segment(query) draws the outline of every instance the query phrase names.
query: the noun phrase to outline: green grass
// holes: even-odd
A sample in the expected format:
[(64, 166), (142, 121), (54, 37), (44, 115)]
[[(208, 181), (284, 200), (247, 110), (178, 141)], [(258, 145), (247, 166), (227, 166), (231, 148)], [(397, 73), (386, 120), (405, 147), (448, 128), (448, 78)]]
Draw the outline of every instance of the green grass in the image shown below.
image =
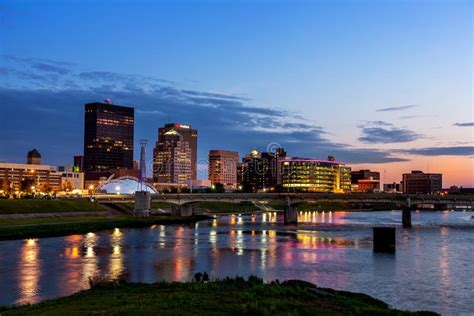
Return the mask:
[(159, 209), (157, 208), (164, 209), (169, 209), (176, 205), (177, 204), (170, 203), (168, 202), (155, 201), (151, 202), (151, 208), (154, 209)]
[(104, 211), (104, 210), (99, 204), (91, 202), (85, 199), (65, 200), (51, 200), (29, 199), (0, 199), (0, 214), (18, 214), (41, 213), (75, 212)]
[[(300, 281), (274, 282), (266, 284), (260, 279), (251, 276), (248, 281), (238, 277), (233, 279), (227, 279), (206, 283), (178, 283), (132, 284), (121, 282), (110, 283), (104, 282), (99, 282), (90, 290), (83, 291), (68, 297), (43, 302), (38, 304), (11, 308), (4, 308), (1, 315), (82, 315), (99, 314), (114, 315), (134, 314), (144, 315), (293, 315), (411, 315), (416, 314), (392, 309), (387, 304), (368, 295), (324, 289), (319, 289), (307, 282)], [(430, 315), (426, 312), (418, 314)]]
[(252, 204), (243, 204), (228, 202), (220, 202), (202, 201), (200, 202), (192, 203), (193, 207), (198, 208), (205, 209), (212, 213), (242, 213), (258, 211), (260, 209)]
[(104, 216), (69, 216), (67, 217), (53, 217), (33, 218), (11, 219), (0, 219), (0, 229), (2, 226), (23, 225), (51, 224), (74, 222), (90, 222), (108, 219)]
[[(123, 216), (110, 219), (93, 219), (86, 217), (84, 221), (63, 223), (59, 222), (53, 223), (42, 223), (37, 225), (21, 226), (6, 226), (0, 227), (0, 240), (11, 239), (38, 238), (45, 237), (62, 236), (70, 234), (78, 234), (109, 229), (127, 227), (144, 227), (156, 224), (178, 224), (194, 222), (207, 218), (204, 216), (196, 216), (184, 218), (168, 216), (154, 216), (147, 218), (137, 218), (130, 216)], [(64, 219), (68, 222), (69, 217)], [(51, 221), (55, 218), (49, 218)]]

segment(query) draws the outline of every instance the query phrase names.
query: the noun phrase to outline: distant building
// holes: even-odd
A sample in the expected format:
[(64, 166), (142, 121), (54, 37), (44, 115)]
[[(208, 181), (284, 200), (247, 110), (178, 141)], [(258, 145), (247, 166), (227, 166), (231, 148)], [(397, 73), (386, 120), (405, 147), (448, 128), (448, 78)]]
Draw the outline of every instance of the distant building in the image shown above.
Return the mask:
[(82, 172), (76, 171), (76, 170), (75, 166), (58, 166), (57, 171), (62, 173), (62, 177), (61, 182), (62, 190), (66, 191), (79, 190), (83, 190), (84, 188), (84, 173)]
[(284, 190), (293, 191), (340, 193), (351, 191), (351, 168), (346, 166), (344, 163), (338, 162), (333, 159), (323, 160), (319, 160), (304, 158), (287, 158), (279, 161), (280, 168), (279, 169), (280, 174), (279, 183)]
[(17, 191), (30, 192), (49, 192), (62, 190), (62, 173), (57, 171), (55, 167), (47, 165), (41, 165), (41, 156), (38, 151), (34, 149), (27, 154), (27, 164), (9, 163), (0, 163), (0, 190), (5, 192), (12, 193)]
[(402, 188), (400, 183), (392, 182), (394, 183), (387, 183), (383, 184), (383, 192), (388, 193), (400, 193), (402, 192)]
[(237, 165), (237, 184), (239, 189), (242, 189), (244, 184), (244, 183), (245, 163), (241, 162), (240, 161)]
[(237, 166), (239, 158), (239, 153), (234, 151), (214, 150), (210, 150), (208, 159), (209, 163), (208, 170), (208, 178), (211, 182), (211, 184), (221, 183), (224, 186), (225, 190), (233, 190), (237, 189)]
[(453, 186), (450, 187), (450, 188), (442, 190), (444, 194), (455, 195), (473, 195), (474, 193), (474, 188), (468, 188)]
[(188, 180), (186, 183), (186, 187), (192, 191), (204, 191), (212, 186), (212, 184), (210, 180)]
[(378, 192), (380, 189), (380, 173), (375, 171), (365, 170), (359, 170), (357, 171), (351, 171), (351, 187), (352, 192)]
[(36, 150), (38, 149), (33, 149), (27, 153), (27, 164), (41, 165), (41, 154)]
[(402, 179), (402, 187), (403, 193), (408, 194), (418, 194), (416, 193), (425, 194), (430, 194), (442, 191), (442, 174), (436, 173), (424, 173), (421, 171), (416, 170), (409, 173), (403, 174)]
[(153, 181), (157, 183), (175, 183), (179, 185), (184, 185), (187, 180), (196, 180), (197, 146), (197, 131), (192, 129), (192, 127), (188, 125), (171, 123), (173, 124), (167, 124), (158, 130), (158, 140), (154, 149), (153, 156)]
[(279, 148), (274, 152), (261, 152), (254, 150), (248, 154), (242, 159), (242, 164), (238, 165), (239, 178), (241, 178), (241, 184), (244, 190), (254, 192), (272, 190), (277, 186), (278, 180), (278, 161), (286, 157), (287, 154), (283, 148)]
[(84, 156), (80, 155), (75, 155), (73, 159), (73, 167), (76, 172), (83, 172), (84, 170)]
[(96, 180), (103, 176), (107, 177), (111, 174), (107, 171), (114, 168), (129, 169), (133, 168), (134, 127), (134, 108), (110, 104), (110, 101), (89, 103), (85, 105), (84, 151), (83, 165), (87, 180)]

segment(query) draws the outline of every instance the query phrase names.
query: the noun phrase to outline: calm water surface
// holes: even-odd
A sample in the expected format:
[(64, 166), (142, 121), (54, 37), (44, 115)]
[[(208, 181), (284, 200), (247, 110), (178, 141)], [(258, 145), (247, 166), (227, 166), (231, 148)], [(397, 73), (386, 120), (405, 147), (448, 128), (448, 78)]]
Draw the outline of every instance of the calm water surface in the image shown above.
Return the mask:
[(296, 226), (284, 226), (282, 215), (273, 212), (250, 215), (229, 215), (187, 226), (155, 226), (139, 229), (122, 229), (62, 237), (9, 241), (0, 241), (0, 305), (34, 303), (49, 298), (68, 295), (88, 287), (89, 278), (96, 275), (106, 275), (112, 278), (123, 277), (132, 282), (154, 282), (160, 280), (190, 281), (195, 272), (207, 271), (211, 277), (259, 275), (266, 280), (302, 279), (326, 287), (366, 293), (383, 300), (398, 308), (415, 310), (426, 309), (448, 314), (474, 312), (474, 225), (473, 212), (413, 212), (414, 228), (407, 230), (397, 227), (397, 250), (395, 254), (373, 254), (372, 249), (372, 225), (377, 224), (400, 225), (401, 213), (397, 211), (381, 212), (305, 212), (300, 214), (300, 224)]

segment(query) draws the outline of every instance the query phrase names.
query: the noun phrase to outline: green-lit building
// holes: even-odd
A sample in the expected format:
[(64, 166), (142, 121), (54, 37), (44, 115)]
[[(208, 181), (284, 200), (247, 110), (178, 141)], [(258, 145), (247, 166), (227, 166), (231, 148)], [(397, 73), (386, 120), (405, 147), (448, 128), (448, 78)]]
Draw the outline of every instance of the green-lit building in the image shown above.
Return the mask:
[(325, 192), (342, 193), (351, 191), (351, 168), (340, 162), (334, 161), (333, 157), (328, 157), (328, 160), (319, 160), (303, 158), (290, 158), (279, 160), (279, 183), (284, 190), (293, 191), (318, 192)]

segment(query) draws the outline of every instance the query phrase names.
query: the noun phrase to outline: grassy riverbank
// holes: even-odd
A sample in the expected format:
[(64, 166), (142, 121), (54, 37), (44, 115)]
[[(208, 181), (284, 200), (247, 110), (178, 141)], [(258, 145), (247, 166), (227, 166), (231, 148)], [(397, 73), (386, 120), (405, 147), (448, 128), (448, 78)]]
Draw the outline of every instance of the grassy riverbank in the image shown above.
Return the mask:
[(233, 279), (228, 279), (206, 283), (178, 283), (132, 284), (120, 282), (114, 283), (100, 283), (95, 285), (89, 290), (83, 291), (68, 297), (43, 302), (38, 304), (11, 308), (0, 309), (1, 315), (66, 315), (98, 314), (197, 315), (239, 315), (313, 315), (317, 314), (332, 315), (429, 315), (433, 313), (412, 313), (391, 309), (387, 304), (368, 295), (318, 288), (312, 284), (301, 281), (273, 282), (266, 285), (260, 278), (250, 277), (248, 281), (238, 277)]
[(97, 216), (91, 216), (89, 217), (70, 217), (48, 218), (28, 219), (14, 225), (6, 225), (0, 221), (0, 240), (13, 239), (35, 238), (61, 236), (72, 234), (80, 234), (89, 232), (116, 228), (133, 227), (144, 227), (156, 224), (164, 225), (169, 224), (178, 224), (193, 223), (208, 217), (202, 216), (194, 216), (185, 218), (169, 216), (152, 216), (148, 218), (135, 218), (131, 216), (120, 216), (112, 218), (108, 218)]
[(104, 211), (103, 207), (100, 204), (92, 203), (86, 199), (60, 200), (51, 200), (29, 199), (0, 199), (0, 215), (5, 214), (21, 214), (44, 213), (78, 212), (89, 212)]

